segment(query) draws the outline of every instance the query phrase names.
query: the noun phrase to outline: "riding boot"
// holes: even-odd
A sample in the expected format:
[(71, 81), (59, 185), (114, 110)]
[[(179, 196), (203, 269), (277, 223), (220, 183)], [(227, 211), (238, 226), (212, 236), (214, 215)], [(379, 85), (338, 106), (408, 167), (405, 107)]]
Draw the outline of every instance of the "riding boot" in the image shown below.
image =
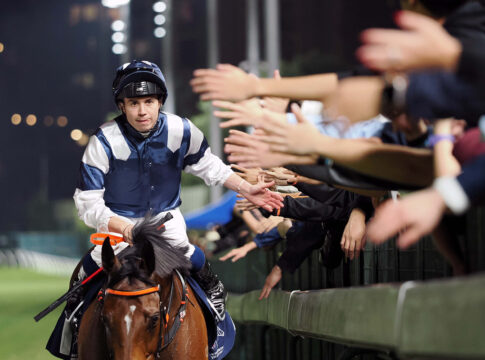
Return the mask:
[[(66, 301), (66, 306), (64, 311), (66, 322), (70, 328), (71, 334), (70, 357), (72, 359), (77, 359), (77, 342), (81, 318), (81, 309), (83, 305), (85, 293), (85, 289), (81, 287), (73, 293)], [(72, 283), (72, 287), (83, 281), (86, 275), (81, 266), (81, 268), (76, 276), (78, 278)]]
[(206, 260), (202, 269), (197, 272), (192, 274), (192, 276), (198, 283), (204, 291), (208, 297), (214, 308), (220, 320), (223, 320), (225, 315), (225, 310), (226, 292), (223, 283), (219, 280), (217, 275), (213, 273), (209, 262)]

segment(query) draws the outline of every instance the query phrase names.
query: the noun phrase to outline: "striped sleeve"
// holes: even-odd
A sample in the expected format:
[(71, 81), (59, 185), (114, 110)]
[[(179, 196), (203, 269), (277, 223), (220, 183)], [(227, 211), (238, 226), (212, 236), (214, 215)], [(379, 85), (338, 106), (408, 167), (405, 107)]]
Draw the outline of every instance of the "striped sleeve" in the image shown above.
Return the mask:
[(80, 219), (84, 221), (87, 226), (103, 231), (108, 231), (108, 223), (110, 218), (116, 215), (105, 205), (104, 198), (104, 179), (109, 170), (109, 158), (111, 151), (109, 146), (101, 131), (92, 136), (86, 148), (81, 162), (78, 183), (74, 196), (75, 203)]
[(184, 159), (184, 171), (199, 177), (203, 179), (207, 185), (212, 186), (219, 185), (223, 185), (233, 172), (229, 166), (223, 163), (221, 159), (212, 153), (204, 134), (189, 120), (188, 120), (190, 127), (190, 143)]

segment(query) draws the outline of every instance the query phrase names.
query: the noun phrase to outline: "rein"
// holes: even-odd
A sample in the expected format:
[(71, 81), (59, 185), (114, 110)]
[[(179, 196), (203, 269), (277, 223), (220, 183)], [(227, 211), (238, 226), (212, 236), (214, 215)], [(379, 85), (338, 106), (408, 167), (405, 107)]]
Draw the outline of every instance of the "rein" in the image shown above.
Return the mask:
[[(128, 291), (115, 290), (107, 287), (104, 292), (104, 296), (111, 295), (129, 297), (142, 296), (157, 292), (159, 296), (160, 319), (161, 317), (160, 331), (157, 348), (157, 351), (155, 355), (156, 358), (160, 358), (161, 351), (167, 347), (173, 340), (178, 330), (186, 315), (186, 302), (188, 299), (188, 289), (184, 279), (178, 270), (175, 271), (182, 285), (182, 292), (180, 304), (174, 319), (172, 326), (168, 328), (170, 317), (169, 313), (173, 297), (174, 284), (173, 273), (172, 277), (168, 306), (162, 306), (162, 298), (160, 285), (144, 289)], [(98, 301), (102, 302), (104, 299), (102, 289), (98, 296)], [(163, 329), (165, 329), (165, 334), (163, 333)]]

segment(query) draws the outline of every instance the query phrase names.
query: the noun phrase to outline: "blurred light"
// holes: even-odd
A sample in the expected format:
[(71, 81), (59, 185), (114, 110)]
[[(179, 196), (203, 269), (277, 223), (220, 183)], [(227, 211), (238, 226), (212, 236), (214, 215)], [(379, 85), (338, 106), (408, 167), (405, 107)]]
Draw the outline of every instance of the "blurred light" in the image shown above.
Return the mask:
[(125, 28), (125, 23), (121, 20), (117, 20), (113, 22), (111, 26), (111, 29), (116, 32), (121, 31), (123, 31)]
[(11, 118), (11, 121), (13, 125), (19, 125), (21, 122), (21, 115), (19, 114), (13, 114)]
[(77, 141), (79, 141), (82, 137), (83, 133), (82, 131), (78, 129), (75, 129), (71, 131), (70, 135), (72, 140)]
[(166, 20), (165, 16), (161, 14), (157, 14), (154, 18), (154, 23), (157, 25), (163, 25), (166, 21)]
[(81, 146), (86, 146), (88, 144), (89, 140), (89, 136), (83, 133), (82, 134), (81, 139), (77, 140), (77, 144)]
[(155, 27), (154, 33), (155, 37), (159, 38), (163, 38), (166, 34), (166, 30), (162, 27), (157, 27), (156, 29)]
[(109, 8), (116, 8), (130, 3), (130, 0), (102, 0), (102, 5)]
[(26, 121), (27, 125), (32, 126), (34, 126), (36, 124), (37, 120), (36, 116), (32, 114), (30, 114), (26, 117)]
[(51, 116), (49, 115), (44, 117), (44, 125), (47, 127), (49, 127), (53, 125), (54, 123), (54, 118)]
[(166, 4), (162, 1), (158, 1), (153, 4), (153, 11), (158, 12), (162, 12), (166, 10)]
[(4, 44), (0, 42), (0, 52), (1, 54), (4, 50)]
[(112, 34), (112, 41), (115, 43), (120, 43), (125, 41), (125, 34), (122, 32), (116, 32)]
[(59, 116), (57, 119), (57, 125), (60, 127), (64, 127), (68, 124), (68, 120), (67, 117), (63, 116)]
[(126, 45), (118, 43), (115, 43), (112, 48), (112, 52), (117, 55), (126, 53), (127, 49)]

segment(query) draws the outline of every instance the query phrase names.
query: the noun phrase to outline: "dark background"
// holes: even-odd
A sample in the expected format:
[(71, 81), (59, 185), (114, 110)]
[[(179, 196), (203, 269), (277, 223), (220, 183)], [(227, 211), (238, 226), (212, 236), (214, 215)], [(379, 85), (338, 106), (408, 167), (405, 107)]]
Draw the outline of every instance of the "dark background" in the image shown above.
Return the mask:
[[(77, 128), (89, 134), (116, 111), (111, 96), (111, 83), (115, 69), (121, 62), (121, 57), (111, 52), (111, 22), (119, 16), (118, 11), (105, 9), (99, 1), (18, 0), (2, 2), (0, 14), (0, 42), (4, 44), (4, 50), (0, 55), (0, 187), (2, 195), (0, 205), (0, 231), (15, 230), (48, 230), (56, 225), (49, 213), (56, 201), (70, 198), (76, 186), (77, 170), (84, 149), (70, 138), (70, 131)], [(298, 0), (280, 0), (282, 75), (295, 75), (347, 69), (357, 64), (353, 53), (359, 43), (359, 31), (371, 26), (392, 26), (392, 12), (397, 8), (395, 0)], [(176, 81), (177, 113), (189, 117), (197, 112), (198, 99), (191, 91), (188, 82), (194, 69), (207, 66), (205, 0), (173, 0), (173, 22), (175, 78), (167, 81)], [(219, 1), (219, 23), (220, 61), (237, 64), (245, 59), (246, 37), (245, 0)], [(149, 60), (160, 64), (160, 40), (153, 37), (153, 13), (151, 0), (136, 0), (131, 2), (131, 39), (130, 46), (132, 57)], [(44, 125), (44, 120), (48, 115), (56, 120), (60, 115), (68, 118), (68, 124), (64, 127)], [(27, 126), (24, 119), (29, 113), (38, 117), (35, 126)], [(22, 124), (13, 126), (10, 119), (16, 112), (22, 116)], [(261, 39), (261, 55), (264, 59), (264, 39)], [(261, 36), (264, 29), (261, 18)]]

